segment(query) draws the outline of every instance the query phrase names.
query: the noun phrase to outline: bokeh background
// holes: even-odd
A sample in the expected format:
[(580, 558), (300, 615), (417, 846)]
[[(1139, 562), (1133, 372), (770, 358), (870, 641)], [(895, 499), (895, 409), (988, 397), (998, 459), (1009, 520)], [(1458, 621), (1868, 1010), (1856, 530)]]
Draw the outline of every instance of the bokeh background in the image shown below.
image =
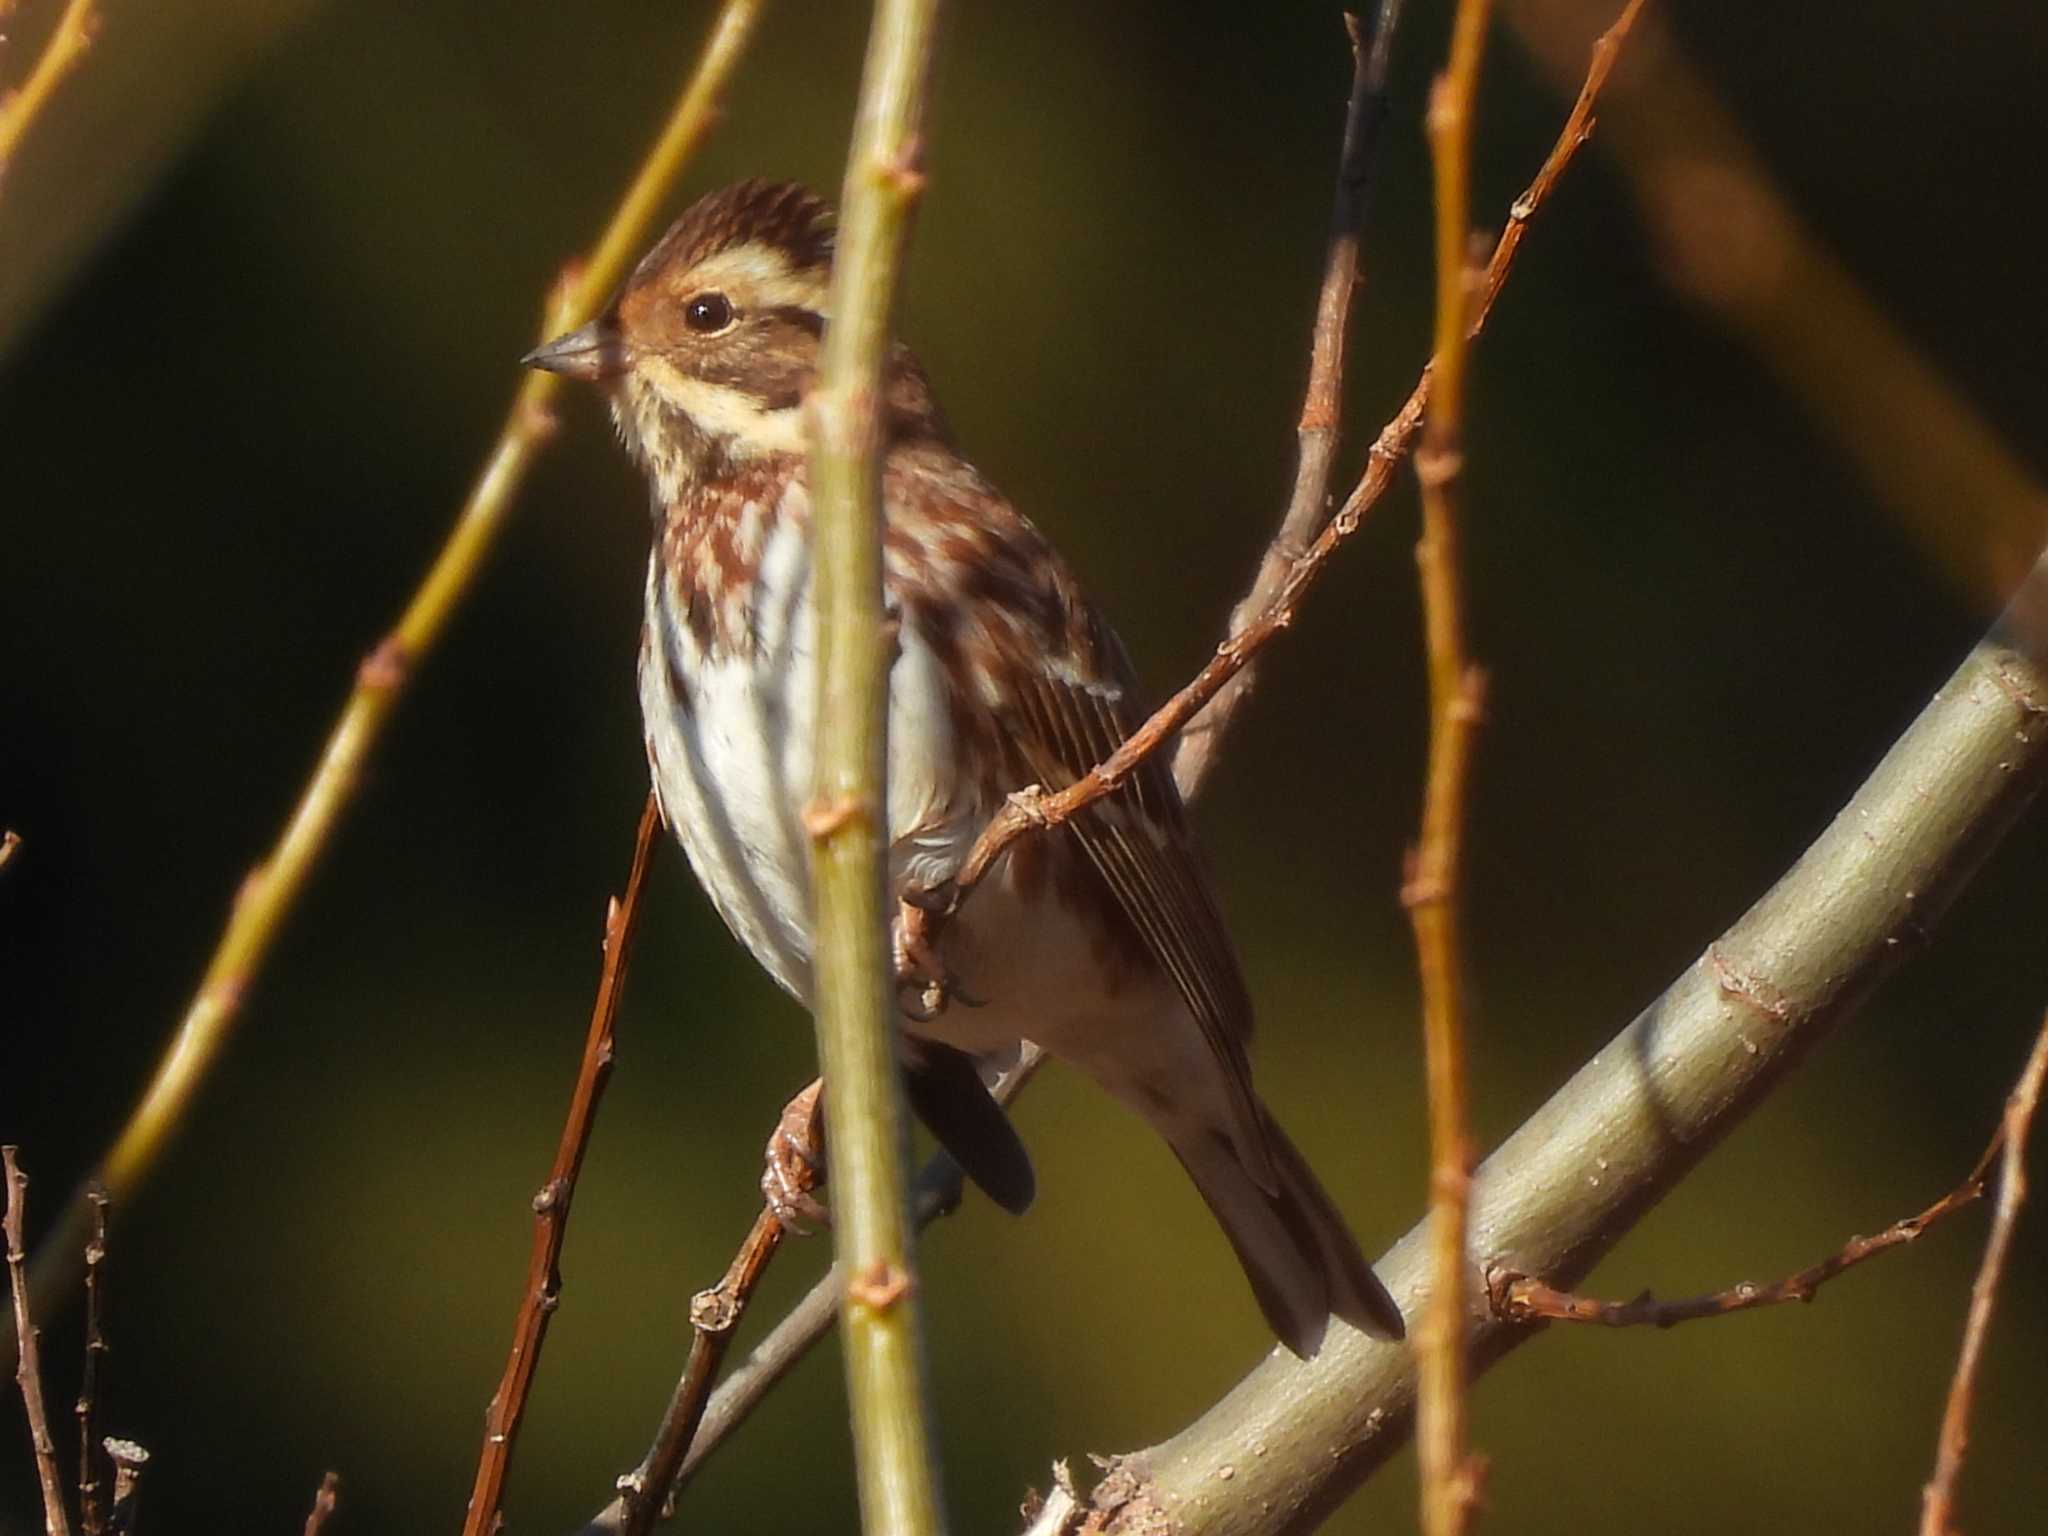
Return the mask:
[[(0, 181), (0, 815), (27, 843), (0, 883), (0, 1135), (22, 1144), (45, 1217), (118, 1127), (188, 995), (242, 873), (271, 841), (353, 673), (433, 552), (505, 405), (551, 277), (606, 215), (700, 42), (708, 4), (107, 0), (101, 41)], [(148, 1444), (147, 1531), (295, 1530), (323, 1467), (347, 1477), (341, 1531), (457, 1529), (588, 1007), (604, 896), (618, 885), (644, 782), (633, 685), (643, 498), (594, 401), (578, 398), (447, 644), (427, 663), (176, 1151), (114, 1223), (110, 1428)], [(1477, 361), (1468, 514), (1476, 648), (1494, 674), (1472, 833), (1475, 1113), (1490, 1146), (1674, 975), (1799, 852), (1973, 640), (1997, 601), (1979, 580), (1979, 452), (1938, 429), (1878, 436), (1948, 492), (1901, 516), (1897, 478), (1844, 444), (1836, 386), (1888, 390), (1862, 362), (1786, 370), (1764, 324), (1732, 324), (1643, 213), (1628, 155), (1676, 94), (1641, 75), (1535, 232)], [(1205, 656), (1283, 500), (1347, 67), (1334, 5), (962, 4), (951, 15), (904, 321), (970, 450), (1079, 566), (1162, 691)], [(1262, 1009), (1261, 1083), (1375, 1251), (1418, 1215), (1425, 1169), (1414, 982), (1396, 878), (1418, 807), (1423, 692), (1406, 485), (1350, 547), (1284, 643), (1201, 813)], [(1484, 1381), (1476, 1423), (1494, 1531), (1902, 1529), (1914, 1518), (1984, 1223), (1973, 1215), (1795, 1307), (1661, 1334), (1554, 1333)], [(2036, 253), (2018, 229), (2039, 174), (2048, 17), (2022, 0), (1795, 8), (1658, 3), (1651, 13), (1814, 236), (1951, 393), (2034, 470), (2048, 394)], [(973, 1202), (926, 1244), (932, 1371), (955, 1529), (1000, 1532), (1053, 1458), (1146, 1445), (1195, 1415), (1268, 1346), (1233, 1262), (1164, 1149), (1072, 1075), (1052, 1073), (1019, 1109), (1043, 1195), (1021, 1222)], [(683, 1352), (687, 1295), (716, 1276), (751, 1216), (762, 1135), (812, 1058), (805, 1022), (726, 937), (672, 851), (660, 863), (508, 1513), (513, 1530), (568, 1530), (639, 1454)], [(1932, 1199), (1975, 1158), (2043, 1007), (2046, 839), (2038, 815), (2021, 826), (1912, 966), (1601, 1268), (1594, 1289), (1677, 1294), (1785, 1272)], [(1448, 8), (1416, 2), (1403, 35), (1355, 350), (1345, 471), (1412, 381), (1428, 337), (1428, 181), (1420, 114)], [(750, 173), (837, 185), (865, 23), (860, 6), (776, 5), (682, 197)], [(691, 1527), (765, 1532), (849, 1529), (854, 1518), (835, 1349), (823, 1349), (686, 1496)], [(1964, 1491), (1972, 1532), (2032, 1529), (2048, 1493), (2039, 1446), (2048, 1220), (2031, 1211), (1997, 1325)], [(1548, 145), (1568, 99), (1543, 50), (1577, 59), (1601, 7), (1526, 0), (1488, 59), (1476, 210), (1492, 225)], [(1353, 1533), (1411, 1523), (1413, 1460), (1403, 1456), (1330, 1525)], [(0, 1416), (0, 1531), (40, 1528), (14, 1408)], [(77, 1307), (44, 1319), (56, 1402), (70, 1401)], [(760, 1311), (797, 1295), (827, 1258), (822, 1240), (788, 1253)], [(27, 0), (0, 75), (16, 78), (58, 5)], [(1762, 235), (1708, 201), (1704, 248), (1742, 257)]]

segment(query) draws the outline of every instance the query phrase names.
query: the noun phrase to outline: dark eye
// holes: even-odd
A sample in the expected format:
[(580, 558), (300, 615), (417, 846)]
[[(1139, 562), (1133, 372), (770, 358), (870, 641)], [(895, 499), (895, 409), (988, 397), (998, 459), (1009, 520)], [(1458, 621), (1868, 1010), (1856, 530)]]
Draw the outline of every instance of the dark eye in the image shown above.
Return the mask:
[(688, 301), (685, 308), (685, 322), (690, 329), (701, 334), (712, 334), (723, 330), (732, 323), (735, 314), (730, 301), (720, 293), (708, 292), (697, 295)]

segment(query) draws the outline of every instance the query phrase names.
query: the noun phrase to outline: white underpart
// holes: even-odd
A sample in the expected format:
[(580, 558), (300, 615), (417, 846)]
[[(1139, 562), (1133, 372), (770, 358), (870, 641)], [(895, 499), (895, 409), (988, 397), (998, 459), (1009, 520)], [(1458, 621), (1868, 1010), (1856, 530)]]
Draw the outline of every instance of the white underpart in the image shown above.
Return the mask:
[[(667, 579), (658, 559), (650, 562), (646, 595), (647, 639), (640, 660), (640, 689), (654, 784), (666, 819), (684, 847), (694, 870), (727, 925), (787, 991), (809, 1002), (811, 894), (808, 841), (801, 814), (812, 793), (812, 729), (816, 684), (812, 571), (802, 521), (784, 511), (766, 542), (749, 605), (754, 643), (748, 656), (707, 659), (685, 623), (687, 595), (676, 591), (665, 604), (656, 584)], [(957, 868), (983, 819), (954, 772), (953, 731), (938, 660), (919, 637), (905, 628), (890, 676), (888, 817), (892, 889), (940, 885)], [(691, 685), (687, 709), (671, 699), (668, 659)], [(742, 525), (761, 514), (751, 507), (742, 512)]]
[[(686, 625), (687, 593), (660, 594), (660, 561), (650, 563), (640, 686), (653, 781), (667, 822), (681, 842), (700, 882), (727, 925), (783, 987), (807, 1005), (811, 1002), (811, 879), (802, 812), (811, 795), (811, 734), (816, 688), (811, 572), (803, 522), (785, 505), (766, 542), (751, 599), (752, 654), (708, 662)], [(917, 1029), (977, 1054), (997, 1055), (1027, 1037), (1081, 1067), (1177, 1143), (1201, 1127), (1228, 1124), (1231, 1111), (1219, 1069), (1192, 1014), (1163, 973), (1127, 978), (1120, 994), (1107, 983), (1088, 921), (1037, 886), (1027, 898), (1007, 861), (996, 868), (946, 929), (941, 956), (973, 1004), (959, 1003)], [(998, 802), (988, 804), (955, 768), (954, 733), (939, 662), (915, 631), (904, 625), (890, 675), (888, 816), (891, 891), (939, 886), (953, 875)], [(689, 708), (676, 707), (667, 677), (671, 656), (691, 685)], [(742, 510), (742, 530), (760, 512)]]

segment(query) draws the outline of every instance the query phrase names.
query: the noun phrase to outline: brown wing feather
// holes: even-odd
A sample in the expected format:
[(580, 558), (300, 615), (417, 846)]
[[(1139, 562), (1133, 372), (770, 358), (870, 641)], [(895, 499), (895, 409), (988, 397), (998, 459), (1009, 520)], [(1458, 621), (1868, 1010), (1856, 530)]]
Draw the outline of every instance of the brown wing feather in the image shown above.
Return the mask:
[[(1162, 761), (1156, 754), (1117, 790), (1068, 823), (1078, 843), (1188, 1004), (1223, 1072), (1236, 1122), (1234, 1140), (1252, 1177), (1271, 1194), (1279, 1181), (1265, 1138), (1265, 1119), (1254, 1096), (1245, 1044), (1251, 1032), (1251, 1004), (1231, 940), (1188, 833), (1183, 805)], [(1040, 670), (1022, 691), (1023, 719), (1014, 743), (1034, 777), (1048, 789), (1063, 788), (1115, 752), (1138, 722), (1129, 703), (1129, 666), (1112, 634), (1092, 623), (1095, 659), (1107, 678), (1094, 687)]]

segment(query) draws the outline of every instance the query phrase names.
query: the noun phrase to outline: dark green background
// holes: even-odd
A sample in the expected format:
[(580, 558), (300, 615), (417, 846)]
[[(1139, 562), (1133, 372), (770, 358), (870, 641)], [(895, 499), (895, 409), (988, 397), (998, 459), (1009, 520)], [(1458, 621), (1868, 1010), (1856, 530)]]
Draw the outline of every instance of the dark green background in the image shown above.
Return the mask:
[[(22, 1143), (45, 1216), (118, 1126), (192, 987), (241, 874), (273, 838), (353, 673), (434, 550), (501, 414), (553, 271), (604, 219), (702, 35), (707, 5), (361, 2), (252, 44), (124, 216), (40, 303), (0, 317), (0, 809), (28, 844), (0, 882), (0, 1136)], [(346, 1474), (343, 1532), (456, 1530), (596, 972), (598, 932), (645, 783), (633, 689), (643, 498), (594, 400), (576, 398), (474, 596), (419, 679), (178, 1147), (115, 1228), (110, 1426), (152, 1448), (146, 1531), (295, 1530), (323, 1467)], [(1666, 292), (1622, 180), (1594, 144), (1535, 233), (1476, 366), (1468, 508), (1475, 649), (1493, 671), (1471, 846), (1475, 1114), (1489, 1146), (1677, 972), (1789, 862), (1953, 665), (1989, 611), (1949, 587), (1742, 346)], [(1332, 5), (959, 5), (951, 17), (904, 319), (968, 448), (1083, 571), (1160, 690), (1204, 657), (1282, 502), (1347, 65)], [(1424, 1147), (1412, 958), (1394, 891), (1418, 807), (1422, 691), (1405, 482), (1285, 637), (1201, 816), (1262, 1008), (1261, 1085), (1375, 1251), (1420, 1211)], [(1511, 1360), (1477, 1394), (1493, 1531), (1907, 1529), (1916, 1510), (1984, 1222), (1974, 1214), (1798, 1307), (1663, 1334), (1556, 1334)], [(2048, 404), (2036, 250), (2017, 233), (2038, 193), (2048, 22), (2019, 2), (1963, 6), (1931, 32), (1924, 5), (1661, 8), (1801, 209), (1896, 321), (2024, 453)], [(1020, 1109), (1043, 1194), (1022, 1222), (973, 1202), (925, 1250), (932, 1371), (955, 1529), (999, 1532), (1052, 1459), (1149, 1444), (1199, 1412), (1268, 1345), (1234, 1264), (1163, 1147), (1074, 1077), (1053, 1073)], [(566, 1530), (639, 1452), (681, 1357), (687, 1295), (716, 1276), (752, 1213), (760, 1141), (812, 1058), (805, 1022), (738, 950), (664, 851), (508, 1513), (514, 1531)], [(1785, 1272), (1947, 1189), (1979, 1150), (2043, 1005), (2044, 835), (2024, 824), (1910, 969), (1602, 1267), (1597, 1289), (1678, 1293)], [(836, 188), (865, 24), (857, 6), (777, 5), (685, 196), (757, 172)], [(1346, 473), (1413, 378), (1428, 337), (1428, 186), (1419, 110), (1445, 19), (1419, 0), (1404, 38), (1352, 378)], [(837, 1358), (828, 1347), (688, 1494), (689, 1529), (795, 1532), (851, 1526)], [(2039, 1441), (2048, 1221), (2031, 1212), (1994, 1337), (1962, 1509), (1972, 1533), (2030, 1529), (2048, 1495)], [(1504, 32), (1488, 64), (1476, 209), (1492, 225), (1547, 146), (1564, 106)], [(1411, 1525), (1413, 1462), (1404, 1456), (1331, 1525), (1352, 1532)], [(0, 1436), (0, 1532), (40, 1526), (13, 1409)], [(191, 7), (149, 67), (170, 79), (251, 7)], [(76, 1309), (46, 1319), (56, 1401), (70, 1401)], [(0, 237), (64, 211), (25, 167)], [(789, 1252), (763, 1307), (787, 1302), (826, 1259), (822, 1240)], [(120, 3), (77, 91), (125, 55)], [(60, 102), (25, 150), (73, 156)]]

